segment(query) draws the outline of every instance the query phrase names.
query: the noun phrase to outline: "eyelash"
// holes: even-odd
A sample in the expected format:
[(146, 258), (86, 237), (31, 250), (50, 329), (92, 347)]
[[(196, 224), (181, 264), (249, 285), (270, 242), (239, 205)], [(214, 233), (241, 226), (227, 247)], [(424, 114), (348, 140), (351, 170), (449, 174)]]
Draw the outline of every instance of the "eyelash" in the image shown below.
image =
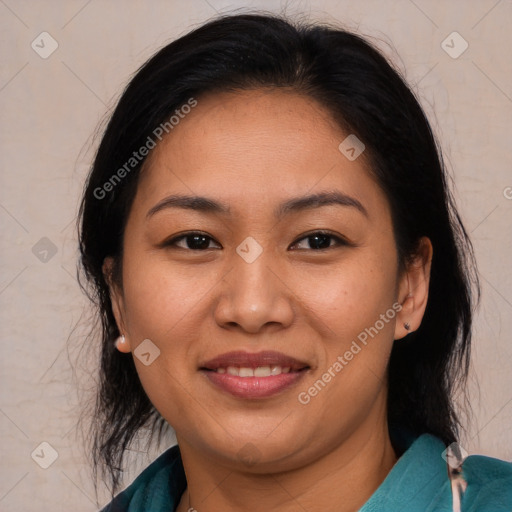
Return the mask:
[[(328, 250), (343, 246), (348, 246), (352, 245), (345, 239), (328, 231), (318, 230), (304, 235), (291, 244), (292, 246), (296, 245), (300, 242), (316, 236), (324, 236), (328, 237), (336, 242), (335, 246), (330, 245), (326, 248), (314, 249), (291, 249), (294, 250), (310, 250), (315, 252), (319, 252)], [(177, 246), (177, 243), (190, 237), (202, 237), (213, 241), (214, 239), (205, 233), (197, 231), (182, 234), (163, 243), (163, 247), (177, 247), (184, 250), (196, 252), (204, 252), (211, 249), (210, 247), (203, 249), (194, 249)]]

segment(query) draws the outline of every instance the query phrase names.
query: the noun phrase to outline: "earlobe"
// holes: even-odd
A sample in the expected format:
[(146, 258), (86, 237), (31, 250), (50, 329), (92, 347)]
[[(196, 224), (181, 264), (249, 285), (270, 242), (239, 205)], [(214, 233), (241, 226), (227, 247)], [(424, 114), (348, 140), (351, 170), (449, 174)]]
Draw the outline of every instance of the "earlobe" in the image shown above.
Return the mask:
[(115, 281), (113, 273), (114, 263), (114, 259), (111, 257), (106, 257), (103, 263), (102, 269), (104, 277), (109, 289), (111, 303), (113, 312), (120, 335), (114, 342), (116, 347), (120, 352), (127, 353), (131, 350), (129, 342), (126, 336), (126, 325), (124, 319), (124, 303), (121, 288)]
[(418, 248), (414, 256), (409, 262), (400, 279), (399, 291), (399, 295), (398, 299), (402, 307), (397, 317), (394, 340), (403, 339), (408, 334), (418, 329), (421, 324), (427, 304), (430, 279), (430, 275), (433, 250), (430, 240), (426, 237), (422, 237), (418, 243)]

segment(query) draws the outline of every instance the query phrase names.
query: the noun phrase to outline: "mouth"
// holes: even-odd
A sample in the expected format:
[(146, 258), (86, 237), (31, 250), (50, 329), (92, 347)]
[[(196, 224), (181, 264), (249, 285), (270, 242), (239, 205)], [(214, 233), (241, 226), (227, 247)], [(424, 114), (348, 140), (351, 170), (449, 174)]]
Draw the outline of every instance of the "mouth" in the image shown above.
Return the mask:
[(289, 388), (303, 378), (310, 367), (307, 363), (278, 352), (267, 351), (258, 353), (238, 352), (227, 353), (201, 364), (199, 369), (215, 387), (236, 397), (248, 399), (259, 399), (273, 396)]
[(251, 377), (267, 377), (279, 375), (285, 373), (290, 373), (291, 369), (290, 367), (283, 367), (276, 365), (271, 366), (259, 366), (255, 368), (230, 366), (226, 367), (219, 367), (214, 370), (204, 369), (207, 371), (214, 371), (219, 374), (228, 374), (244, 378)]

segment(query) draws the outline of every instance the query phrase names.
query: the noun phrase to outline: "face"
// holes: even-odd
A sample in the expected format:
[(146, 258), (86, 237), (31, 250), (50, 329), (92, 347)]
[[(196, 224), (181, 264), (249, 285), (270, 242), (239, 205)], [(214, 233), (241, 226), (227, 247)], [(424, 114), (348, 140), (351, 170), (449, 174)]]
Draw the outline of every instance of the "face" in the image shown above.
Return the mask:
[[(198, 97), (198, 104), (153, 151), (147, 161), (126, 226), (122, 267), (122, 287), (112, 286), (113, 305), (120, 330), (125, 334), (144, 389), (156, 408), (175, 430), (179, 441), (222, 463), (234, 465), (258, 458), (258, 470), (294, 467), (331, 450), (355, 433), (373, 430), (376, 424), (385, 424), (386, 367), (394, 339), (404, 336), (404, 320), (414, 326), (418, 317), (410, 304), (410, 274), (400, 274), (388, 200), (368, 172), (363, 154), (351, 162), (337, 147), (347, 136), (316, 101), (291, 92), (258, 90)], [(209, 201), (185, 200), (183, 196), (204, 197)]]

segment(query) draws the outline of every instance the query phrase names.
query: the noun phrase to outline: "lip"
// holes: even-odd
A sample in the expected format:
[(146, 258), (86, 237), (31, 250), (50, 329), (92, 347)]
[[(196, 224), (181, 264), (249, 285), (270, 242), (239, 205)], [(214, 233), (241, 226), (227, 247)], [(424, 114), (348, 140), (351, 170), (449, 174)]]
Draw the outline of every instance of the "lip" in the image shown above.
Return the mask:
[[(223, 354), (202, 364), (199, 369), (215, 387), (238, 398), (251, 399), (259, 399), (268, 398), (280, 393), (294, 385), (306, 375), (309, 365), (297, 359), (275, 351), (265, 351), (257, 353), (251, 353), (238, 351)], [(272, 365), (290, 368), (290, 372), (263, 377), (241, 377), (225, 373), (221, 374), (214, 371), (220, 368), (226, 368), (230, 366), (253, 368)]]
[(245, 367), (253, 369), (262, 366), (270, 366), (275, 365), (283, 367), (290, 367), (291, 371), (298, 371), (310, 367), (307, 363), (279, 352), (273, 351), (263, 351), (256, 353), (252, 353), (241, 351), (233, 351), (218, 356), (201, 364), (199, 369), (216, 370), (221, 367), (227, 368), (228, 366)]

